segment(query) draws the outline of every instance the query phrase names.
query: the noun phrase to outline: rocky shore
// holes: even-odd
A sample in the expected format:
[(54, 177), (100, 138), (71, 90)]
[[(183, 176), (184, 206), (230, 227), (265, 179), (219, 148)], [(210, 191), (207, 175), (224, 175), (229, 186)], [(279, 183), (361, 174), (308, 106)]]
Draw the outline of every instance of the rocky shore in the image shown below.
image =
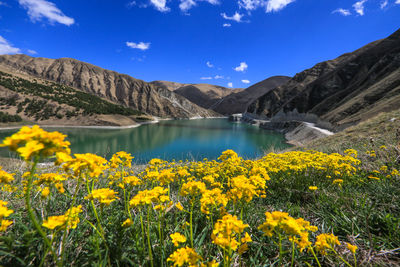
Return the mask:
[(287, 143), (298, 146), (304, 145), (311, 141), (324, 137), (329, 136), (334, 134), (334, 133), (326, 129), (319, 128), (312, 123), (301, 121), (288, 121), (274, 122), (257, 117), (250, 114), (245, 113), (243, 114), (234, 114), (229, 117), (229, 121), (239, 122), (243, 122), (251, 124), (267, 130), (276, 131), (284, 134), (287, 141)]

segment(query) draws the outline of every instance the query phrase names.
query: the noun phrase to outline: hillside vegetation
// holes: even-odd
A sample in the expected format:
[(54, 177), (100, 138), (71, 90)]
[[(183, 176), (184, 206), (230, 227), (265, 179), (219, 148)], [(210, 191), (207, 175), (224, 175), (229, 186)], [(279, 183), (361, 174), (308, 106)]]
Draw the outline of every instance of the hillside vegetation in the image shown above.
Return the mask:
[[(315, 151), (292, 151), (279, 154), (271, 153), (257, 160), (244, 160), (231, 150), (226, 151), (215, 161), (179, 162), (154, 159), (142, 168), (131, 166), (132, 155), (119, 151), (109, 161), (93, 154), (71, 154), (64, 135), (56, 132), (48, 133), (36, 126), (31, 128), (26, 127), (3, 141), (3, 146), (18, 152), (26, 164), (0, 171), (1, 193), (0, 264), (8, 266), (74, 265), (119, 266), (261, 266), (265, 265), (294, 266), (392, 266), (400, 264), (399, 248), (400, 240), (400, 177), (396, 143), (384, 143), (373, 151), (358, 152), (354, 149), (328, 154)], [(39, 167), (38, 161), (55, 156), (55, 167)]]

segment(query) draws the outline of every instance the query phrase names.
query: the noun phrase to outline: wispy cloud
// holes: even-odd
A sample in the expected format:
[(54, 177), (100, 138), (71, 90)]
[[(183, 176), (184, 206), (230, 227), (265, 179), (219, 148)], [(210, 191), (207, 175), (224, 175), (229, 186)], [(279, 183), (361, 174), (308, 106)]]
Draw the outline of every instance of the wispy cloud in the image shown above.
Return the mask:
[(240, 72), (245, 72), (243, 71), (247, 70), (248, 66), (246, 62), (241, 62), (239, 66), (234, 68), (235, 71)]
[(48, 19), (50, 23), (55, 23), (55, 22), (69, 26), (75, 23), (74, 19), (65, 15), (54, 3), (44, 0), (18, 0), (21, 6), (28, 10), (28, 15), (33, 22), (40, 21), (44, 18)]
[(230, 81), (227, 85), (228, 87), (233, 88), (233, 83), (231, 82)]
[(150, 4), (154, 6), (158, 11), (162, 12), (166, 12), (170, 11), (170, 8), (166, 6), (166, 0), (150, 0)]
[(382, 2), (381, 0), (380, 8), (383, 9), (387, 6), (389, 1), (387, 0), (383, 0)]
[(37, 55), (38, 53), (38, 52), (34, 50), (28, 49), (27, 52), (32, 55)]
[(126, 42), (126, 45), (131, 48), (135, 49), (139, 49), (145, 51), (143, 50), (148, 50), (150, 47), (151, 42), (150, 44), (150, 42), (146, 43), (142, 42), (137, 43), (133, 42)]
[(199, 79), (204, 80), (211, 80), (214, 78), (210, 77), (202, 77)]
[(217, 75), (213, 78), (216, 79), (224, 79), (224, 76), (218, 75)]
[(348, 16), (352, 14), (351, 13), (348, 9), (339, 8), (335, 10), (331, 13), (333, 14), (338, 13), (344, 16)]
[(231, 16), (229, 16), (225, 13), (221, 13), (221, 15), (224, 19), (229, 20), (235, 21), (239, 23), (242, 22), (243, 22), (242, 19), (244, 15), (237, 12), (235, 12), (235, 14)]
[(400, 4), (400, 0), (396, 0), (395, 4)]
[(266, 11), (267, 13), (280, 11), (281, 10), (291, 3), (295, 1), (296, 0), (268, 0), (266, 4)]
[(9, 54), (17, 54), (21, 52), (22, 51), (18, 48), (12, 46), (6, 39), (1, 36), (0, 37), (0, 55)]
[[(224, 22), (223, 27), (231, 27), (231, 24), (229, 23), (225, 23)], [(399, 1), (400, 1), (400, 0), (399, 0)]]
[(249, 84), (251, 82), (248, 80), (242, 80), (241, 79), (242, 83), (246, 84)]
[(208, 60), (206, 63), (207, 67), (212, 68), (215, 66), (210, 62)]
[(364, 4), (368, 1), (366, 0), (362, 0), (360, 1), (359, 1), (354, 4), (353, 3), (353, 7), (356, 12), (357, 13), (361, 16), (365, 15), (364, 14)]

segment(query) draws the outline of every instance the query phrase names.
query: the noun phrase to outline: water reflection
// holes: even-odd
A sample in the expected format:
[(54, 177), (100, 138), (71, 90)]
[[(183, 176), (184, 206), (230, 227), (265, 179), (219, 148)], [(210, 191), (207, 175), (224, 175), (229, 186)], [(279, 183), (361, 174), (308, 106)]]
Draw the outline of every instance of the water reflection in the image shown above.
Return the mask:
[[(132, 153), (140, 163), (146, 162), (152, 158), (157, 157), (169, 160), (172, 159), (191, 159), (200, 160), (204, 158), (215, 159), (219, 156), (221, 152), (227, 149), (233, 149), (240, 155), (246, 158), (253, 158), (262, 155), (263, 151), (268, 149), (272, 146), (278, 149), (282, 149), (288, 146), (285, 142), (282, 135), (266, 131), (250, 125), (238, 123), (232, 123), (225, 119), (205, 119), (201, 120), (190, 120), (166, 121), (155, 124), (144, 125), (137, 128), (127, 129), (96, 129), (62, 128), (58, 129), (52, 128), (48, 130), (58, 130), (68, 135), (68, 140), (72, 143), (71, 148), (73, 153), (94, 153), (109, 158), (113, 153), (123, 150)], [(2, 139), (16, 131), (0, 131), (0, 138)], [(6, 150), (2, 149), (0, 155), (6, 157), (10, 155)]]

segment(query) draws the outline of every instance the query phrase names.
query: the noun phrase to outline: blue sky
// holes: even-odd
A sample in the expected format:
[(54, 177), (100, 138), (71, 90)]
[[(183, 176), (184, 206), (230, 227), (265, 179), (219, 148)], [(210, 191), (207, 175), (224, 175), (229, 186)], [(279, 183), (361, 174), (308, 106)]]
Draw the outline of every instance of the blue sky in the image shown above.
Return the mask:
[(148, 81), (165, 80), (186, 83), (206, 83), (243, 88), (274, 75), (293, 75), (322, 61), (334, 58), (344, 53), (352, 51), (372, 41), (388, 36), (400, 27), (400, 0), (222, 0), (54, 0), (0, 0), (0, 54), (24, 53), (33, 56), (52, 58), (70, 57)]

